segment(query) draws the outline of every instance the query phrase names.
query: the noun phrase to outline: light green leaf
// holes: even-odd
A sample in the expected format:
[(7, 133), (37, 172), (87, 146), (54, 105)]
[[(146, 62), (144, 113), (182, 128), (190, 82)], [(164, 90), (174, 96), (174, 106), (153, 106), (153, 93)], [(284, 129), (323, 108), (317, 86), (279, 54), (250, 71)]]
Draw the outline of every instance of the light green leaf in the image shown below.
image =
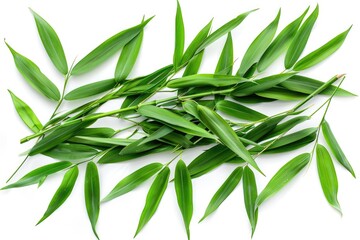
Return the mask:
[(100, 152), (98, 150), (90, 146), (80, 144), (66, 143), (60, 143), (55, 147), (43, 153), (43, 155), (45, 155), (52, 158), (64, 161), (74, 161), (88, 159), (95, 156)]
[(10, 94), (15, 108), (18, 114), (22, 120), (29, 128), (31, 130), (35, 133), (39, 132), (43, 127), (41, 123), (31, 108), (24, 102), (13, 93), (9, 90), (8, 90)]
[(329, 204), (342, 214), (341, 209), (337, 198), (338, 190), (338, 182), (336, 172), (330, 155), (326, 148), (320, 144), (317, 144), (316, 149), (317, 165), (319, 178), (323, 192)]
[(255, 205), (258, 194), (257, 193), (257, 189), (256, 180), (254, 174), (250, 168), (246, 166), (244, 169), (243, 174), (243, 187), (244, 201), (247, 214), (251, 226), (252, 232), (252, 237), (254, 233), (256, 228), (258, 216), (258, 210)]
[(183, 54), (184, 49), (185, 37), (184, 23), (183, 20), (181, 8), (178, 0), (177, 2), (177, 9), (175, 23), (175, 44), (173, 58), (173, 63), (175, 70), (176, 71), (179, 66), (180, 66)]
[(239, 69), (237, 73), (237, 75), (242, 76), (247, 72), (254, 63), (258, 62), (263, 54), (266, 50), (270, 44), (276, 32), (280, 17), (281, 11), (280, 9), (275, 19), (259, 34), (251, 44), (247, 50), (243, 58)]
[(30, 9), (34, 17), (38, 32), (44, 47), (49, 57), (57, 69), (64, 75), (68, 73), (68, 67), (64, 51), (62, 45), (58, 36), (53, 28), (39, 15), (31, 9)]
[(233, 43), (232, 39), (231, 32), (229, 32), (225, 43), (219, 59), (216, 67), (215, 74), (224, 75), (231, 75), (233, 66), (234, 59), (233, 58)]
[(218, 101), (216, 104), (216, 109), (230, 116), (250, 121), (258, 121), (258, 120), (266, 118), (267, 116), (263, 114), (245, 106), (237, 103), (226, 100), (221, 100), (223, 101)]
[(308, 153), (304, 153), (294, 158), (287, 163), (282, 167), (280, 169), (271, 179), (264, 189), (263, 190), (259, 195), (257, 199), (255, 204), (257, 209), (265, 200), (277, 193), (279, 191), (285, 186), (309, 163), (310, 159), (310, 154)]
[(116, 79), (107, 79), (109, 80), (104, 80), (88, 84), (77, 88), (71, 91), (65, 95), (65, 99), (68, 100), (76, 100), (93, 96), (104, 92), (113, 89), (116, 85), (117, 84), (115, 80)]
[(294, 65), (301, 55), (306, 45), (309, 38), (310, 34), (317, 19), (319, 11), (319, 6), (317, 5), (315, 9), (311, 14), (305, 21), (297, 32), (290, 45), (286, 54), (285, 59), (285, 65), (286, 69), (289, 69)]
[(74, 166), (66, 172), (60, 185), (49, 204), (49, 205), (46, 211), (43, 216), (36, 225), (40, 224), (42, 222), (46, 219), (60, 207), (67, 199), (70, 195), (76, 182), (78, 175), (79, 171), (77, 166)]

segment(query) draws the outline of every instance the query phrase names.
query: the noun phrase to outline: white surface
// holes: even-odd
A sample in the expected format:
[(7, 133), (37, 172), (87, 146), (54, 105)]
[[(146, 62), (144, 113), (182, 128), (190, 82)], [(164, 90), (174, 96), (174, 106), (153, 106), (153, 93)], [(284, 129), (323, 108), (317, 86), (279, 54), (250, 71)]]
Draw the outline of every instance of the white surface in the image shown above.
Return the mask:
[[(111, 0), (95, 1), (75, 0), (50, 1), (40, 0), (2, 0), (0, 4), (0, 39), (4, 37), (13, 48), (33, 60), (60, 88), (63, 81), (49, 60), (38, 37), (34, 22), (28, 8), (32, 8), (45, 18), (56, 30), (62, 42), (69, 64), (77, 56), (81, 58), (101, 42), (118, 31), (137, 24), (143, 16), (157, 15), (146, 28), (143, 46), (133, 76), (140, 76), (172, 62), (174, 32), (175, 1), (162, 0), (142, 1), (138, 0), (128, 1)], [(335, 1), (319, 0), (293, 1), (227, 0), (223, 1), (181, 0), (186, 30), (186, 43), (190, 41), (201, 27), (215, 16), (213, 30), (240, 13), (259, 7), (259, 11), (251, 15), (233, 33), (235, 57), (240, 59), (251, 41), (275, 16), (280, 6), (282, 10), (280, 28), (301, 14), (309, 4), (314, 8), (318, 1), (320, 5), (320, 15), (305, 51), (307, 53), (316, 48), (354, 23), (353, 29), (341, 50), (324, 63), (305, 73), (325, 81), (335, 74), (346, 72), (348, 76), (343, 86), (359, 95), (358, 60), (360, 37), (359, 33), (360, 19), (356, 0)], [(359, 221), (360, 211), (359, 180), (354, 180), (339, 164), (335, 163), (339, 180), (339, 200), (344, 213), (343, 218), (328, 205), (321, 190), (317, 175), (315, 161), (308, 170), (303, 172), (281, 192), (263, 205), (259, 212), (259, 221), (253, 240), (272, 239), (282, 240), (319, 239), (340, 239), (353, 240), (360, 239)], [(84, 167), (72, 195), (63, 206), (41, 225), (34, 226), (45, 210), (61, 179), (60, 175), (50, 177), (39, 190), (35, 186), (0, 192), (0, 239), (8, 240), (27, 239), (33, 240), (58, 239), (94, 239), (84, 206), (83, 185)], [(6, 89), (10, 89), (32, 107), (42, 121), (46, 121), (55, 105), (39, 95), (26, 84), (16, 70), (10, 53), (3, 42), (0, 46), (0, 101), (3, 107), (0, 122), (0, 182), (3, 186), (7, 178), (23, 159), (18, 154), (29, 148), (31, 144), (19, 145), (19, 139), (31, 133), (20, 121), (13, 108)], [(204, 177), (194, 180), (194, 214), (191, 230), (193, 240), (250, 239), (250, 229), (243, 203), (242, 188), (238, 187), (235, 191), (214, 214), (201, 224), (197, 223), (213, 194), (232, 170), (232, 166), (223, 166)], [(102, 206), (97, 231), (103, 240), (132, 239), (150, 182), (129, 194)], [(358, 148), (359, 120), (358, 108), (360, 103), (358, 98), (334, 100), (327, 118), (356, 172), (360, 175), (360, 168)], [(186, 239), (172, 183), (168, 189), (155, 216), (138, 236), (138, 240), (149, 240)], [(146, 163), (146, 159), (116, 165), (100, 166), (102, 197), (110, 190), (118, 180)], [(300, 152), (309, 151), (309, 147), (293, 153), (264, 157), (258, 162), (268, 177), (257, 176), (259, 191), (263, 188), (273, 174), (288, 160)], [(72, 79), (68, 89), (112, 76), (116, 57), (89, 74)], [(222, 38), (207, 50), (202, 72), (212, 72), (224, 42)], [(41, 156), (32, 158), (15, 178), (18, 178), (30, 170), (52, 160)], [(200, 151), (186, 151), (183, 157), (186, 162), (192, 160)], [(149, 160), (167, 161), (172, 157), (165, 154), (150, 156)], [(282, 70), (282, 60), (279, 61), (274, 72)], [(265, 105), (260, 108), (267, 113), (273, 112)], [(307, 124), (315, 126), (320, 119), (315, 119)], [(106, 120), (107, 123), (122, 125), (113, 120)], [(324, 100), (318, 99), (317, 105)], [(115, 104), (110, 109), (119, 105)]]

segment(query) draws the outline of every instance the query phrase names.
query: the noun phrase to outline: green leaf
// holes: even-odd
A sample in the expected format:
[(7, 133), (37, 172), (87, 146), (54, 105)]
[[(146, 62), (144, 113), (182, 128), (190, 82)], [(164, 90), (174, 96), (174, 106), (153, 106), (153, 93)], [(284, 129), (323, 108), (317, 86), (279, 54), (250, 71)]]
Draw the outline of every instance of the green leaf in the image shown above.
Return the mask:
[(60, 207), (67, 199), (70, 195), (73, 189), (77, 179), (79, 171), (77, 166), (74, 166), (66, 172), (60, 185), (49, 204), (47, 209), (43, 216), (36, 225), (40, 224), (42, 222), (46, 219)]
[(44, 47), (49, 57), (57, 69), (64, 75), (68, 73), (68, 68), (66, 59), (64, 51), (62, 45), (58, 36), (55, 31), (44, 19), (31, 9), (30, 10), (34, 17), (38, 32)]
[(243, 174), (243, 168), (241, 167), (237, 167), (226, 180), (220, 187), (214, 195), (208, 205), (203, 216), (200, 221), (201, 222), (202, 221), (208, 216), (218, 209), (218, 208), (226, 199), (232, 193), (239, 183)]
[(283, 133), (288, 131), (299, 124), (307, 120), (309, 120), (309, 117), (307, 116), (297, 116), (283, 123), (279, 124), (270, 132), (266, 136), (266, 138), (271, 138), (279, 135)]
[[(325, 84), (324, 82), (303, 76), (297, 75), (295, 75), (280, 84), (283, 87), (289, 90), (306, 94), (311, 94)], [(356, 96), (356, 95), (345, 90), (341, 88), (337, 88), (337, 86), (329, 85), (328, 87), (321, 92), (321, 94), (328, 95), (332, 95), (335, 91), (337, 89), (335, 96)]]
[(301, 139), (287, 144), (279, 147), (268, 150), (267, 150), (262, 154), (271, 154), (278, 153), (289, 152), (303, 147), (314, 141), (316, 138), (316, 133), (313, 133)]
[(88, 145), (101, 146), (107, 147), (120, 146), (126, 146), (136, 141), (134, 139), (114, 138), (93, 137), (80, 136), (77, 136), (70, 139), (68, 140), (72, 142), (79, 143)]
[(81, 122), (79, 123), (73, 124), (69, 126), (61, 126), (55, 129), (54, 131), (47, 135), (34, 145), (32, 149), (30, 150), (29, 155), (32, 156), (41, 153), (43, 153), (55, 147), (59, 144), (62, 143), (67, 140), (76, 135), (77, 132), (85, 128), (91, 124), (91, 122)]
[(144, 32), (143, 28), (137, 36), (136, 36), (129, 42), (124, 46), (120, 55), (115, 71), (115, 78), (116, 82), (118, 82), (126, 79), (130, 73), (134, 66), (141, 48)]
[(340, 48), (345, 40), (351, 28), (351, 27), (344, 32), (338, 35), (324, 45), (309, 54), (297, 62), (294, 67), (294, 70), (299, 71), (304, 70), (313, 66), (321, 62), (330, 56)]
[(142, 144), (145, 138), (141, 138), (131, 143), (123, 148), (120, 152), (120, 154), (130, 154), (142, 152), (147, 151), (154, 148), (158, 147), (162, 144), (159, 142), (155, 141), (151, 141), (144, 144)]
[(192, 184), (190, 174), (185, 164), (182, 160), (179, 160), (176, 166), (175, 172), (175, 176), (174, 180), (177, 199), (178, 205), (182, 215), (186, 231), (188, 239), (190, 239), (190, 223), (192, 218), (193, 212), (193, 201)]
[(256, 9), (240, 14), (235, 18), (231, 20), (219, 28), (208, 36), (197, 49), (196, 53), (198, 53), (204, 49), (209, 45), (214, 42), (221, 37), (226, 34), (233, 30), (235, 28), (242, 23), (245, 18), (251, 13), (257, 10), (258, 9)]
[(15, 108), (18, 114), (22, 120), (29, 128), (31, 130), (35, 133), (39, 132), (43, 127), (41, 123), (31, 108), (24, 102), (19, 98), (12, 92), (8, 90), (10, 94)]
[(72, 71), (72, 75), (79, 75), (87, 72), (93, 69), (99, 65), (117, 52), (139, 34), (147, 24), (152, 18), (149, 18), (140, 24), (133, 27), (120, 32), (108, 39), (97, 47), (77, 63), (74, 67)]
[(257, 66), (258, 72), (262, 72), (268, 68), (282, 53), (286, 51), (291, 43), (291, 42), (300, 26), (305, 16), (308, 11), (309, 7), (308, 7), (303, 14), (288, 25), (282, 30), (269, 46), (261, 57), (261, 58)]
[(232, 71), (233, 63), (234, 59), (233, 58), (233, 43), (232, 39), (231, 32), (229, 32), (225, 43), (219, 59), (216, 67), (215, 74), (224, 75), (231, 75)]
[(334, 208), (341, 213), (341, 209), (337, 198), (338, 190), (338, 182), (336, 172), (330, 155), (326, 148), (320, 144), (317, 144), (316, 149), (317, 165), (318, 173), (322, 189), (325, 196), (329, 204)]
[(139, 169), (122, 179), (111, 191), (102, 201), (102, 202), (106, 202), (123, 195), (133, 190), (139, 186), (155, 174), (160, 171), (163, 166), (161, 163), (151, 163)]
[(221, 142), (235, 153), (242, 158), (251, 165), (258, 171), (263, 174), (254, 160), (248, 151), (244, 146), (234, 131), (222, 117), (215, 112), (208, 108), (200, 105), (198, 105), (198, 112), (201, 122), (215, 134), (219, 138)]
[(85, 176), (84, 192), (85, 196), (85, 201), (87, 213), (94, 233), (97, 238), (98, 239), (99, 239), (98, 235), (96, 231), (96, 226), (99, 215), (100, 209), (100, 185), (98, 171), (96, 164), (90, 161), (87, 165)]
[(263, 190), (259, 195), (257, 199), (255, 204), (257, 209), (265, 200), (266, 200), (270, 197), (275, 194), (283, 188), (289, 182), (308, 164), (310, 160), (310, 155), (309, 153), (305, 153), (299, 155), (291, 160), (282, 167), (280, 169), (271, 179), (264, 189)]
[(114, 88), (117, 84), (115, 80), (116, 79), (106, 79), (108, 80), (104, 80), (84, 85), (73, 90), (66, 94), (65, 97), (66, 100), (76, 100), (93, 96), (110, 90)]
[(142, 115), (146, 117), (152, 118), (162, 122), (171, 127), (179, 131), (189, 134), (202, 137), (213, 139), (215, 137), (203, 129), (193, 123), (174, 113), (169, 110), (164, 109), (157, 107), (149, 105), (145, 105), (147, 106), (143, 106), (139, 107), (138, 112)]
[(175, 44), (173, 58), (173, 64), (176, 72), (181, 63), (182, 58), (184, 49), (185, 37), (184, 23), (183, 20), (181, 8), (178, 0), (177, 3), (177, 7), (175, 23)]
[(92, 147), (86, 145), (69, 143), (60, 143), (55, 147), (43, 153), (43, 155), (45, 155), (52, 158), (64, 161), (75, 161), (79, 160), (88, 159), (95, 156), (98, 152), (98, 150)]
[(319, 6), (317, 5), (315, 9), (311, 14), (305, 21), (297, 32), (290, 45), (286, 54), (285, 59), (285, 65), (286, 69), (290, 69), (296, 62), (299, 58), (303, 51), (306, 45), (314, 25), (317, 19), (319, 11)]
[(55, 173), (65, 169), (71, 166), (73, 164), (69, 162), (57, 162), (51, 164), (40, 167), (28, 173), (16, 182), (12, 184), (6, 186), (2, 188), (2, 190), (7, 189), (13, 188), (17, 188), (27, 186), (34, 184), (36, 184), (44, 177)]
[(170, 171), (169, 167), (165, 167), (157, 176), (151, 186), (149, 190), (146, 198), (146, 202), (139, 221), (135, 236), (138, 234), (149, 221), (155, 213), (158, 207), (167, 187), (169, 179)]
[(353, 176), (355, 178), (356, 178), (355, 173), (351, 165), (347, 159), (345, 155), (335, 137), (327, 121), (324, 121), (322, 124), (322, 131), (325, 139), (331, 151), (339, 163), (345, 167)]
[(218, 74), (194, 74), (196, 75), (192, 75), (179, 78), (170, 81), (167, 85), (167, 87), (172, 88), (179, 88), (200, 87), (207, 86), (222, 87), (235, 85), (244, 82), (248, 82), (249, 84), (253, 84), (246, 79), (238, 76), (216, 75)]
[(259, 34), (251, 44), (247, 50), (243, 58), (239, 69), (237, 73), (237, 75), (242, 76), (250, 69), (253, 64), (258, 62), (270, 44), (276, 32), (280, 17), (281, 11), (280, 9), (275, 19)]
[(143, 139), (140, 143), (140, 145), (145, 144), (145, 143), (160, 139), (161, 138), (169, 134), (174, 131), (173, 129), (165, 125), (162, 126), (152, 133), (147, 137)]
[(274, 130), (277, 125), (286, 117), (282, 116), (279, 116), (277, 117), (272, 117), (266, 120), (255, 127), (245, 134), (243, 137), (252, 141), (259, 142), (270, 132)]
[(306, 98), (307, 95), (301, 93), (290, 91), (287, 89), (279, 87), (275, 87), (259, 92), (256, 93), (258, 96), (272, 99), (284, 101), (295, 101), (300, 100)]
[(205, 51), (202, 51), (199, 53), (191, 59), (187, 65), (183, 74), (183, 78), (184, 77), (192, 75), (197, 74), (200, 68), (200, 67), (202, 60), (204, 52)]
[(221, 100), (223, 101), (218, 101), (216, 105), (216, 109), (230, 116), (250, 121), (258, 121), (258, 120), (266, 118), (267, 116), (263, 114), (245, 106), (237, 103), (226, 100)]
[(265, 77), (260, 79), (254, 80), (256, 81), (246, 83), (241, 85), (234, 90), (231, 94), (238, 97), (245, 96), (264, 91), (273, 87), (285, 81), (296, 74), (296, 72), (289, 72), (287, 73), (283, 73)]
[(257, 188), (256, 181), (254, 174), (250, 168), (246, 166), (244, 169), (243, 174), (243, 187), (244, 201), (247, 214), (251, 226), (252, 232), (252, 237), (254, 233), (256, 228), (258, 216), (258, 210), (256, 207), (256, 200), (258, 196), (257, 192)]
[(86, 128), (81, 130), (77, 132), (76, 136), (82, 136), (97, 137), (101, 137), (108, 138), (113, 137), (116, 132), (114, 129), (106, 127), (101, 127), (99, 128)]
[(30, 86), (43, 95), (48, 98), (57, 101), (60, 99), (60, 93), (58, 89), (41, 71), (38, 66), (29, 59), (15, 51), (10, 45), (6, 43), (9, 49), (13, 56), (15, 64), (17, 68), (20, 73)]

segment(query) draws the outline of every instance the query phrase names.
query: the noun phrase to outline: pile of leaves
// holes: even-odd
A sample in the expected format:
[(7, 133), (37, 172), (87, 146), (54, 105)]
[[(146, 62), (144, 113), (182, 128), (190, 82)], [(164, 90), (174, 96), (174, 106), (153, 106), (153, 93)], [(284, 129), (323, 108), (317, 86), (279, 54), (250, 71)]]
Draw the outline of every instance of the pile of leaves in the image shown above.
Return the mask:
[[(239, 69), (234, 73), (233, 42), (231, 32), (256, 10), (242, 13), (211, 33), (212, 20), (202, 29), (185, 49), (185, 32), (181, 9), (178, 2), (175, 20), (175, 46), (172, 63), (144, 76), (133, 78), (128, 77), (137, 59), (142, 42), (145, 27), (153, 18), (143, 19), (140, 24), (120, 32), (106, 40), (79, 61), (69, 67), (60, 40), (53, 28), (40, 16), (32, 11), (41, 41), (50, 59), (58, 71), (64, 75), (64, 84), (62, 92), (45, 75), (35, 63), (16, 51), (6, 43), (13, 57), (17, 69), (29, 85), (51, 101), (58, 103), (46, 124), (41, 123), (31, 107), (9, 90), (17, 113), (33, 133), (22, 139), (21, 143), (36, 139), (26, 158), (9, 180), (13, 177), (29, 157), (41, 154), (57, 160), (53, 163), (38, 168), (28, 173), (14, 183), (10, 183), (1, 189), (17, 188), (35, 184), (41, 185), (49, 175), (62, 174), (63, 179), (39, 223), (45, 220), (61, 206), (70, 195), (77, 180), (80, 164), (86, 164), (84, 191), (85, 205), (94, 234), (98, 237), (96, 229), (101, 203), (108, 202), (133, 190), (148, 180), (152, 179), (135, 236), (140, 232), (156, 212), (169, 182), (174, 182), (177, 199), (187, 234), (190, 239), (190, 224), (193, 213), (192, 179), (197, 178), (224, 164), (231, 164), (234, 170), (212, 197), (201, 221), (214, 212), (239, 184), (242, 178), (245, 207), (253, 234), (258, 220), (258, 210), (262, 203), (279, 191), (316, 157), (319, 179), (325, 196), (330, 205), (341, 212), (337, 198), (338, 184), (333, 162), (334, 158), (355, 177), (354, 172), (325, 119), (327, 111), (334, 96), (355, 96), (339, 86), (346, 76), (337, 75), (324, 82), (303, 76), (301, 72), (319, 63), (334, 53), (343, 43), (350, 28), (307, 55), (301, 56), (317, 19), (319, 10), (318, 6), (308, 15), (309, 8), (300, 16), (290, 23), (276, 35), (280, 16), (280, 10), (274, 20), (261, 31), (250, 45), (242, 58)], [(99, 164), (117, 164), (159, 152), (166, 152), (177, 155), (167, 163), (151, 162), (124, 178), (101, 200), (98, 168)], [(262, 191), (258, 194), (254, 172), (264, 173), (256, 161), (259, 155), (289, 152), (311, 144), (313, 150), (294, 157), (278, 170)], [(96, 82), (68, 91), (67, 84), (71, 78), (91, 71), (115, 54), (120, 54), (113, 78)], [(226, 35), (226, 40), (214, 73), (198, 73), (206, 48), (212, 43)], [(258, 104), (267, 103), (271, 109), (273, 101), (293, 101), (295, 105), (291, 109), (268, 116), (253, 109)], [(91, 127), (96, 121), (107, 117), (116, 117), (131, 124), (124, 129), (115, 130), (107, 126)], [(206, 150), (186, 165), (180, 156), (184, 150), (193, 151), (199, 146), (208, 146)], [(300, 125), (324, 108), (323, 118), (316, 127), (302, 129)], [(284, 72), (267, 76), (265, 71), (284, 54)], [(306, 105), (318, 94), (329, 96), (312, 114)], [(65, 111), (59, 111), (63, 102), (86, 98), (86, 103)], [(99, 112), (99, 108), (107, 103), (119, 99), (123, 102), (119, 108), (106, 112)], [(326, 140), (326, 147), (317, 142), (321, 132)], [(174, 180), (170, 179), (170, 165), (175, 163)], [(119, 134), (133, 129), (132, 135), (119, 138)], [(172, 96), (165, 98), (159, 97), (163, 91), (171, 92)], [(292, 131), (295, 126), (301, 130)]]

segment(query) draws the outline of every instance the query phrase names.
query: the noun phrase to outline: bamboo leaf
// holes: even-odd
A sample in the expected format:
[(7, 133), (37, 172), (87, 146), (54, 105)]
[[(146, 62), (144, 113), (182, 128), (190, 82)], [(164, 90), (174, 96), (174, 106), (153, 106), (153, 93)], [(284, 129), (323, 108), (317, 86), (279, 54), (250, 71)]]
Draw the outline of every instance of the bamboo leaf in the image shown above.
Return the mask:
[(280, 17), (281, 11), (280, 9), (275, 19), (259, 34), (251, 44), (247, 50), (243, 58), (239, 69), (237, 73), (237, 75), (242, 76), (250, 69), (253, 64), (258, 62), (270, 44), (276, 32)]
[(73, 164), (72, 163), (64, 161), (65, 162), (58, 162), (46, 165), (38, 168), (28, 173), (16, 182), (12, 184), (6, 186), (1, 189), (1, 190), (13, 188), (17, 188), (32, 185), (32, 184), (36, 184), (44, 177), (55, 173), (65, 169), (71, 166)]
[(261, 97), (267, 98), (284, 101), (295, 101), (300, 100), (306, 98), (307, 95), (301, 93), (290, 91), (287, 89), (279, 87), (274, 87), (264, 91), (258, 92), (255, 94)]
[(320, 144), (317, 144), (316, 149), (317, 163), (318, 173), (322, 189), (325, 196), (329, 204), (338, 211), (342, 214), (340, 206), (337, 198), (338, 188), (338, 182), (336, 172), (331, 158), (329, 153), (325, 147)]
[(231, 75), (232, 71), (233, 63), (234, 59), (233, 58), (233, 43), (232, 39), (231, 32), (229, 32), (225, 43), (219, 59), (216, 67), (215, 74), (224, 75)]
[(155, 213), (158, 207), (167, 187), (169, 179), (170, 171), (169, 167), (165, 167), (157, 176), (151, 186), (149, 190), (146, 198), (146, 202), (139, 221), (135, 236), (138, 234), (149, 221)]
[(298, 149), (307, 145), (312, 142), (316, 139), (316, 133), (313, 133), (301, 139), (287, 144), (279, 147), (268, 150), (267, 150), (262, 154), (271, 154), (278, 153), (289, 152)]
[(8, 90), (10, 94), (15, 108), (18, 114), (22, 120), (29, 128), (31, 130), (35, 133), (39, 132), (43, 127), (40, 121), (35, 114), (32, 109), (12, 92)]
[(254, 81), (243, 84), (238, 87), (231, 93), (232, 95), (240, 97), (241, 96), (245, 96), (264, 91), (273, 87), (285, 81), (290, 78), (296, 74), (296, 72), (289, 72), (287, 73), (283, 73), (265, 77)]
[(151, 141), (144, 144), (142, 144), (144, 138), (141, 138), (131, 143), (123, 148), (120, 152), (120, 154), (130, 154), (142, 152), (147, 151), (154, 148), (158, 147), (162, 144), (159, 142), (155, 141)]
[(45, 152), (42, 154), (52, 158), (64, 161), (74, 161), (79, 160), (88, 159), (95, 156), (99, 151), (96, 149), (90, 146), (80, 144), (66, 143), (61, 143), (56, 146), (56, 147), (51, 149), (51, 150)]
[(294, 67), (294, 70), (299, 71), (304, 70), (313, 66), (321, 62), (330, 56), (340, 48), (345, 40), (351, 28), (351, 27), (344, 32), (338, 35), (324, 45), (309, 54), (297, 62)]
[(94, 233), (97, 238), (98, 239), (99, 239), (98, 235), (96, 231), (96, 226), (99, 215), (100, 209), (100, 184), (99, 179), (98, 170), (95, 163), (91, 162), (90, 161), (87, 165), (85, 176), (85, 183), (84, 187), (85, 201), (87, 213)]
[(245, 82), (252, 84), (251, 82), (244, 78), (236, 76), (219, 75), (215, 74), (194, 74), (196, 75), (192, 75), (179, 78), (170, 81), (167, 85), (167, 87), (172, 88), (180, 88), (201, 87), (208, 86), (221, 87), (230, 86)]
[(179, 66), (180, 66), (183, 55), (185, 39), (185, 34), (184, 25), (181, 8), (178, 0), (177, 3), (177, 7), (175, 23), (175, 44), (173, 58), (173, 63), (175, 70), (176, 71)]
[(160, 171), (163, 166), (162, 164), (158, 163), (151, 163), (139, 169), (122, 179), (111, 191), (102, 201), (102, 202), (106, 202), (123, 195), (133, 190), (139, 186), (155, 174)]
[(111, 138), (95, 137), (77, 136), (70, 139), (69, 140), (69, 141), (82, 144), (97, 146), (109, 147), (118, 146), (126, 146), (136, 141), (137, 140), (132, 139), (118, 138)]
[(219, 138), (221, 142), (235, 153), (242, 158), (257, 170), (263, 174), (254, 160), (248, 151), (244, 146), (234, 131), (222, 117), (215, 112), (208, 108), (200, 105), (198, 105), (198, 111), (201, 122), (215, 134)]
[(297, 116), (283, 123), (279, 124), (270, 132), (266, 136), (267, 138), (271, 138), (275, 136), (277, 136), (283, 133), (288, 131), (299, 124), (307, 120), (309, 120), (309, 117), (307, 116)]
[(190, 174), (185, 164), (182, 160), (179, 160), (176, 166), (175, 172), (175, 176), (174, 180), (177, 199), (178, 205), (182, 215), (186, 231), (188, 239), (190, 239), (190, 223), (192, 218), (193, 212), (193, 201), (192, 186)]
[(104, 92), (113, 89), (116, 85), (117, 84), (115, 80), (116, 79), (106, 79), (108, 80), (104, 80), (84, 85), (71, 91), (65, 95), (65, 99), (68, 100), (76, 100), (93, 96)]
[(204, 51), (202, 51), (199, 53), (191, 59), (187, 65), (183, 74), (183, 78), (184, 77), (196, 74), (198, 73), (202, 60), (204, 53)]
[(31, 9), (30, 10), (34, 17), (40, 38), (47, 53), (49, 57), (55, 66), (62, 74), (66, 75), (68, 72), (68, 67), (64, 51), (62, 45), (58, 36), (53, 28), (39, 15)]
[(96, 137), (100, 137), (109, 138), (113, 136), (116, 132), (114, 129), (106, 127), (101, 127), (99, 128), (86, 128), (81, 130), (77, 132), (76, 136), (81, 136)]
[(216, 105), (216, 109), (230, 116), (250, 121), (258, 121), (258, 120), (266, 118), (267, 116), (263, 114), (245, 106), (237, 103), (226, 100), (221, 100), (223, 101), (218, 101)]
[(163, 126), (162, 126), (152, 133), (147, 137), (143, 139), (140, 143), (140, 145), (159, 139), (169, 134), (174, 131), (173, 129), (165, 125)]
[(339, 163), (344, 167), (352, 174), (354, 178), (356, 178), (355, 173), (351, 165), (347, 159), (345, 155), (335, 137), (327, 121), (324, 121), (322, 124), (322, 131), (325, 139), (331, 151)]
[(213, 139), (215, 137), (203, 129), (199, 127), (193, 123), (174, 113), (168, 110), (153, 106), (149, 105), (145, 105), (147, 106), (143, 106), (139, 107), (138, 112), (142, 115), (151, 118), (155, 119), (169, 125), (175, 129), (185, 133), (197, 136)]
[(232, 193), (239, 183), (243, 174), (243, 168), (241, 167), (237, 167), (226, 180), (220, 187), (214, 195), (209, 203), (203, 216), (200, 221), (201, 222), (202, 221), (208, 216), (218, 209), (218, 208), (226, 199)]
[(244, 169), (243, 174), (243, 187), (244, 201), (247, 214), (251, 226), (252, 232), (252, 237), (254, 233), (256, 228), (258, 216), (258, 210), (255, 205), (257, 197), (258, 197), (257, 190), (256, 180), (254, 174), (250, 168), (246, 166)]
[(261, 58), (257, 66), (257, 71), (262, 72), (270, 66), (282, 53), (286, 51), (291, 43), (305, 16), (308, 11), (309, 7), (308, 7), (301, 16), (296, 19), (284, 28), (273, 41), (261, 57)]
[(61, 183), (59, 187), (55, 193), (46, 211), (43, 216), (39, 221), (37, 225), (44, 221), (46, 219), (60, 207), (67, 199), (70, 195), (76, 182), (78, 175), (79, 171), (77, 166), (74, 166), (66, 172)]
[(310, 154), (306, 153), (299, 155), (291, 160), (282, 167), (280, 169), (271, 179), (264, 189), (263, 190), (259, 195), (257, 199), (255, 204), (257, 209), (265, 200), (266, 200), (270, 197), (275, 194), (283, 188), (289, 182), (308, 164), (310, 160)]
[(319, 11), (319, 6), (317, 5), (315, 9), (311, 14), (305, 21), (297, 32), (290, 45), (286, 54), (285, 59), (285, 65), (286, 69), (290, 69), (296, 62), (299, 58), (303, 51), (306, 45), (310, 35), (313, 27), (317, 19)]
[(113, 36), (108, 39), (97, 47), (77, 63), (74, 67), (72, 71), (72, 75), (79, 75), (87, 72), (91, 70), (99, 65), (117, 52), (139, 34), (147, 24), (152, 18), (149, 18), (140, 24), (128, 29), (124, 30)]
[(6, 44), (13, 56), (15, 64), (17, 68), (20, 73), (30, 86), (43, 95), (48, 98), (57, 101), (60, 99), (60, 93), (58, 89), (41, 71), (38, 66), (29, 59), (15, 51), (10, 45), (6, 43)]

